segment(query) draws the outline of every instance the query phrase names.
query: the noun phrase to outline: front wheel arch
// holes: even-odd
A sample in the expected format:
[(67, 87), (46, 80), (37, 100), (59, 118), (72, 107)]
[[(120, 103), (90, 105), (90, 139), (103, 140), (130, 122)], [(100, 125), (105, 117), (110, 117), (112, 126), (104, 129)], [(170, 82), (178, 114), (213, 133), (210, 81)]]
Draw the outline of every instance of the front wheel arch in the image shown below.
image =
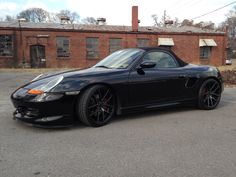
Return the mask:
[(103, 85), (111, 89), (113, 94), (115, 95), (115, 100), (116, 104), (115, 107), (116, 105), (115, 110), (117, 115), (121, 114), (121, 101), (119, 96), (118, 95), (118, 94), (113, 87), (109, 84), (101, 82), (96, 83), (90, 84), (81, 89), (79, 94), (75, 103), (75, 107), (76, 109), (76, 105), (77, 101), (80, 97), (85, 91), (86, 90), (91, 87), (97, 85)]
[(208, 80), (209, 79), (213, 79), (217, 81), (219, 84), (222, 92), (223, 87), (222, 89), (222, 83), (219, 79), (219, 78), (212, 76), (208, 77), (204, 78), (204, 79), (201, 84), (199, 88), (199, 90), (204, 81)]
[[(111, 92), (113, 96), (114, 94), (114, 115), (112, 116), (116, 115), (119, 109), (119, 105), (120, 105), (119, 99), (115, 91), (110, 85), (102, 83), (96, 83), (89, 85), (83, 88), (80, 92), (80, 93), (77, 98), (75, 102), (74, 111), (76, 118), (81, 121), (81, 120), (78, 115), (77, 111), (78, 107), (81, 102), (80, 101), (82, 97), (83, 99), (83, 95), (87, 93), (86, 92), (90, 89), (94, 87), (103, 87), (108, 88)], [(86, 123), (83, 120), (82, 122), (88, 125), (94, 126), (94, 125)], [(100, 126), (99, 124), (98, 126)]]
[[(198, 95), (197, 104), (199, 109), (202, 109), (209, 110), (213, 109), (218, 106), (219, 103), (221, 98), (222, 88), (221, 82), (216, 78), (212, 77), (209, 77), (205, 79), (204, 80), (201, 84), (198, 90)], [(210, 104), (208, 103), (208, 99), (210, 99)], [(212, 100), (216, 101), (215, 102), (213, 105)], [(214, 91), (217, 87), (217, 89), (214, 93)], [(207, 103), (207, 104), (205, 103), (206, 101)], [(211, 84), (213, 85), (210, 85)], [(216, 88), (213, 88), (214, 87)], [(216, 96), (217, 95), (219, 96)]]

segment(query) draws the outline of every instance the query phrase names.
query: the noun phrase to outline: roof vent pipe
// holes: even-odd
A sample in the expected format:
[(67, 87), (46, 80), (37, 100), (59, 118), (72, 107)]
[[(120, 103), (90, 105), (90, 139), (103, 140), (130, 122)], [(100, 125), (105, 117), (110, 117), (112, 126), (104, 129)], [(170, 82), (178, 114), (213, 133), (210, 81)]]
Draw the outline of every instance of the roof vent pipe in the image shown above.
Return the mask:
[(97, 18), (97, 24), (100, 25), (105, 25), (106, 23), (106, 18)]

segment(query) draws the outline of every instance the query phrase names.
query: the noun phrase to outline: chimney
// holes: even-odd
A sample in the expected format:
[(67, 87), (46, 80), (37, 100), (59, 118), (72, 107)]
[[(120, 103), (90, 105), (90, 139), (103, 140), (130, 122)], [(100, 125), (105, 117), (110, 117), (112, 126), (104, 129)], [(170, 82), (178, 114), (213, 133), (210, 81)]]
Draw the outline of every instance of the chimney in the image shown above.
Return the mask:
[(132, 31), (137, 32), (138, 30), (138, 22), (139, 24), (138, 15), (138, 6), (132, 6)]

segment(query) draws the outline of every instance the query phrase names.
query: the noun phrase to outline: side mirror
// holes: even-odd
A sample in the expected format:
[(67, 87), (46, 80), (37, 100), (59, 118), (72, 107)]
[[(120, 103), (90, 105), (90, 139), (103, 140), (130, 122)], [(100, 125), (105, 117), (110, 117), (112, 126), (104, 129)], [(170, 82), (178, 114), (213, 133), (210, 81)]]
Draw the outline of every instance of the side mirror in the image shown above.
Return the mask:
[(156, 63), (152, 61), (145, 61), (141, 63), (140, 66), (142, 68), (152, 68), (156, 66)]

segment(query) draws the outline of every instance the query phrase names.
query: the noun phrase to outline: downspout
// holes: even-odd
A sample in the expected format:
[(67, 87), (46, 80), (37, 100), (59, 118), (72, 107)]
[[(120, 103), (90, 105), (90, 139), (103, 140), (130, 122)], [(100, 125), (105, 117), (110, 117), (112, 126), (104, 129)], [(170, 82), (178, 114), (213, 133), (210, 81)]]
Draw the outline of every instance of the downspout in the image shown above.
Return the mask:
[(13, 58), (14, 61), (13, 62), (13, 67), (17, 67), (18, 65), (19, 54), (18, 53), (18, 47), (17, 32), (17, 28), (14, 28), (13, 35), (13, 51), (14, 49)]
[(225, 65), (226, 60), (227, 56), (227, 49), (229, 48), (228, 43), (228, 37), (229, 31), (229, 27), (227, 24), (224, 29), (225, 35), (224, 34), (224, 38), (223, 42), (224, 40), (223, 45), (223, 52), (224, 52), (222, 60), (222, 65)]

